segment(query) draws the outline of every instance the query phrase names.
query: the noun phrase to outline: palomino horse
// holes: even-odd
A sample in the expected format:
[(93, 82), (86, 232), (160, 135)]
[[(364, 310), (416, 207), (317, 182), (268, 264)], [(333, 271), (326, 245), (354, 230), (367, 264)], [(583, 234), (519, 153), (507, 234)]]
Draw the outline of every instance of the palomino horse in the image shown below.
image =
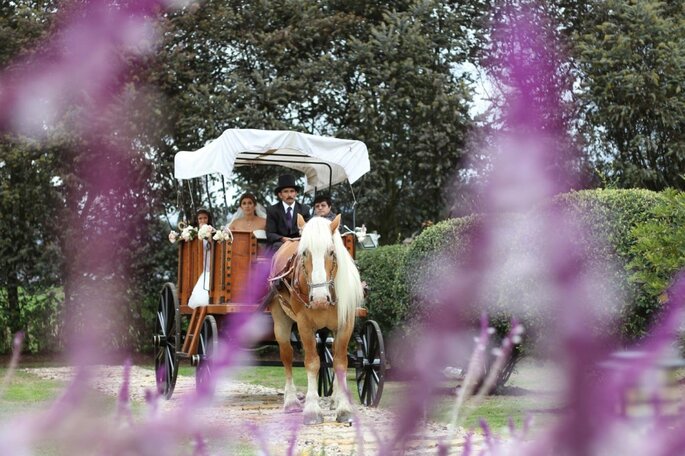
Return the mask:
[(345, 248), (338, 230), (340, 214), (331, 222), (321, 217), (313, 217), (306, 225), (302, 216), (298, 215), (298, 225), (302, 231), (300, 240), (285, 243), (274, 256), (271, 268), (272, 281), (281, 280), (283, 285), (280, 291), (271, 292), (269, 304), (274, 323), (274, 334), (279, 345), (280, 357), (284, 366), (286, 378), (284, 397), (284, 408), (287, 413), (303, 410), (297, 397), (292, 375), (293, 350), (290, 339), (292, 324), (296, 322), (304, 350), (308, 384), (303, 413), (305, 424), (315, 424), (323, 422), (317, 389), (317, 377), (320, 366), (315, 337), (316, 331), (325, 327), (334, 332), (333, 367), (337, 380), (334, 384), (333, 395), (338, 423), (351, 421), (351, 406), (346, 385), (347, 349), (353, 330), (356, 310), (363, 302), (363, 290), (359, 275), (353, 259)]

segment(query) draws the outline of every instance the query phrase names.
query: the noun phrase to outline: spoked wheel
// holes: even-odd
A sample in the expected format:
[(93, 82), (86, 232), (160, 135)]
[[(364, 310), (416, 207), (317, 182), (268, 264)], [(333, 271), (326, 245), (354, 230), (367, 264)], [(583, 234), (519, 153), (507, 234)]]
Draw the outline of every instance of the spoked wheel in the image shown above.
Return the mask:
[(215, 380), (213, 377), (213, 358), (217, 352), (218, 342), (218, 333), (216, 320), (213, 315), (208, 315), (204, 318), (199, 335), (199, 340), (197, 352), (198, 360), (196, 370), (196, 391), (209, 394), (214, 392)]
[(166, 283), (162, 289), (158, 306), (155, 334), (153, 340), (156, 352), (155, 361), (156, 383), (158, 392), (167, 399), (171, 398), (174, 390), (178, 372), (177, 344), (180, 336), (180, 319), (177, 294), (174, 284)]
[(319, 396), (331, 396), (333, 391), (333, 383), (335, 376), (333, 366), (333, 358), (331, 348), (328, 343), (330, 331), (327, 329), (322, 329), (316, 333), (317, 349), (320, 360), (320, 366), (318, 376), (318, 392)]
[(375, 407), (379, 404), (383, 389), (386, 363), (383, 338), (378, 324), (372, 320), (366, 320), (362, 326), (360, 333), (354, 336), (357, 342), (356, 377), (356, 381), (360, 400), (363, 405)]

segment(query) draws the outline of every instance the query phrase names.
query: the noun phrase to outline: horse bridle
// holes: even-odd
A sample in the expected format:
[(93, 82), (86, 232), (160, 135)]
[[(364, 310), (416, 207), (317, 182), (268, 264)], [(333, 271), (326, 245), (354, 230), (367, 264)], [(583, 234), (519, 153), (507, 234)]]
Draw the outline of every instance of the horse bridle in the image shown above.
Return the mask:
[(327, 287), (330, 295), (331, 295), (331, 304), (332, 306), (337, 304), (337, 296), (335, 289), (334, 279), (337, 272), (337, 258), (334, 252), (332, 254), (333, 267), (330, 274), (331, 279), (324, 282), (316, 283), (312, 283), (306, 273), (305, 262), (301, 260), (306, 257), (306, 251), (302, 256), (296, 259), (299, 264), (297, 268), (298, 272), (294, 275), (293, 286), (296, 295), (305, 306), (305, 308), (312, 308), (308, 298), (304, 299), (299, 291), (299, 281), (300, 273), (309, 279), (307, 281), (307, 286), (309, 290), (316, 288)]

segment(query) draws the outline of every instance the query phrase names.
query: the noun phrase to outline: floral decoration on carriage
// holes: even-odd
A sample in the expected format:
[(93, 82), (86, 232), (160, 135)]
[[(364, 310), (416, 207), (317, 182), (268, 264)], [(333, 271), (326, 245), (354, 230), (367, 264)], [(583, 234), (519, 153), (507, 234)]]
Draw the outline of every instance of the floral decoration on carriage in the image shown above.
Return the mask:
[(199, 229), (191, 225), (187, 225), (182, 222), (179, 225), (180, 233), (174, 230), (169, 231), (168, 239), (171, 243), (175, 243), (179, 241), (191, 241), (197, 238), (204, 240), (209, 240), (210, 238), (218, 242), (222, 242), (226, 241), (231, 242), (233, 238), (231, 231), (227, 226), (222, 226), (219, 230), (208, 224), (201, 226)]

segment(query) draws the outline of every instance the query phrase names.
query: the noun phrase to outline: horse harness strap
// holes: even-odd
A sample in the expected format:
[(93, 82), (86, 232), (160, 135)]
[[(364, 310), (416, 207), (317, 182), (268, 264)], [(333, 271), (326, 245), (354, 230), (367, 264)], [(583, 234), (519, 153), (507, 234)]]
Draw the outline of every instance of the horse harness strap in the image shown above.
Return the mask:
[[(298, 274), (294, 274), (293, 283), (291, 284), (288, 278), (293, 272), (298, 264), (300, 264), (304, 267), (303, 263), (299, 262), (297, 254), (293, 254), (287, 262), (283, 272), (276, 276), (269, 279), (272, 282), (279, 280), (288, 290), (291, 296), (293, 295), (308, 309), (310, 306), (309, 302), (303, 298), (297, 287), (298, 283)], [(282, 305), (286, 306), (292, 313), (292, 311), (290, 304), (285, 302), (279, 295), (279, 299)]]
[[(305, 264), (297, 254), (293, 254), (280, 274), (268, 280), (272, 282), (279, 280), (288, 290), (291, 296), (293, 295), (308, 309), (312, 307), (308, 300), (304, 297), (299, 290), (300, 279), (300, 272), (304, 273)], [(337, 261), (334, 257), (334, 265), (330, 280), (320, 283), (313, 284), (308, 281), (307, 285), (310, 289), (322, 287), (328, 287), (332, 289), (334, 297), (330, 305), (335, 305), (337, 302), (335, 295), (334, 277), (337, 270)], [(284, 303), (284, 299), (279, 296), (282, 305), (285, 305), (292, 313), (292, 309), (289, 303)], [(287, 279), (292, 273), (292, 280)]]

